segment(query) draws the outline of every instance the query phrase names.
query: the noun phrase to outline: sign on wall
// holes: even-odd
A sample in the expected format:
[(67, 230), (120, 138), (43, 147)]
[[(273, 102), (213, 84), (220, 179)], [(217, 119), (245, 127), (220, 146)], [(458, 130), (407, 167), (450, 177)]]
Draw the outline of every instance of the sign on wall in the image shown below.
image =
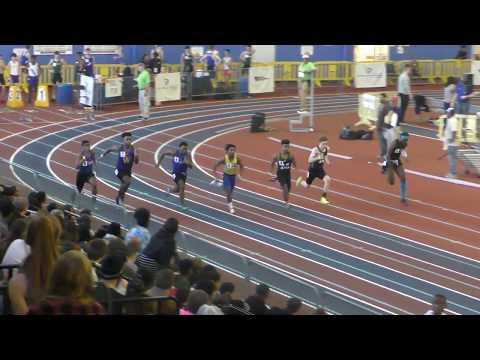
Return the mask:
[(249, 69), (249, 83), (248, 85), (249, 89), (249, 93), (255, 94), (256, 93), (263, 93), (274, 92), (275, 85), (274, 70), (274, 66), (267, 66), (263, 67), (253, 67)]
[(314, 46), (312, 45), (302, 45), (301, 48), (301, 55), (306, 55), (304, 54), (313, 55), (314, 53)]
[(373, 62), (369, 63), (355, 63), (355, 78), (354, 80), (356, 88), (364, 88), (387, 87), (387, 78), (386, 63), (380, 62)]
[(477, 86), (480, 85), (480, 61), (472, 61), (471, 64), (471, 72), (473, 75), (473, 85)]
[(33, 45), (33, 49), (34, 55), (53, 55), (55, 51), (57, 51), (61, 54), (66, 55), (71, 55), (73, 52), (73, 45)]
[(117, 54), (117, 55), (122, 52), (121, 51), (122, 46), (120, 45), (84, 45), (84, 51), (88, 48), (90, 48), (92, 54), (98, 54), (96, 55), (106, 54), (104, 55)]
[(181, 80), (180, 73), (162, 73), (155, 76), (155, 101), (160, 102), (180, 100), (181, 98)]

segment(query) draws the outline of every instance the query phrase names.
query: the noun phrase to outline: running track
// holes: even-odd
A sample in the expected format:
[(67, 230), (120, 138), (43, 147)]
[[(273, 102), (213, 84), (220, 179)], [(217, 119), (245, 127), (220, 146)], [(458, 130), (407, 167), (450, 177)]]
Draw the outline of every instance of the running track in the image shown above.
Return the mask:
[[(185, 228), (198, 237), (205, 238), (279, 268), (351, 300), (351, 307), (334, 303), (328, 304), (333, 311), (344, 313), (418, 314), (425, 311), (434, 293), (443, 293), (449, 298), (449, 313), (480, 314), (480, 251), (474, 244), (480, 233), (478, 214), (454, 207), (448, 209), (452, 215), (447, 218), (439, 215), (447, 206), (422, 199), (412, 216), (409, 209), (396, 210), (379, 200), (379, 189), (357, 191), (363, 182), (347, 187), (341, 183), (331, 188), (352, 198), (339, 209), (327, 210), (311, 199), (308, 192), (297, 192), (292, 200), (295, 205), (287, 214), (280, 201), (276, 184), (261, 181), (268, 166), (261, 163), (270, 160), (271, 152), (261, 153), (252, 150), (256, 144), (245, 150), (240, 149), (248, 168), (245, 180), (240, 183), (235, 195), (237, 213), (233, 216), (227, 213), (221, 193), (208, 185), (211, 180), (210, 167), (222, 150), (213, 143), (217, 136), (221, 142), (241, 131), (235, 128), (247, 125), (252, 112), (266, 111), (270, 118), (283, 118), (294, 115), (298, 102), (290, 97), (270, 99), (234, 101), (163, 107), (147, 122), (139, 121), (134, 111), (103, 115), (93, 124), (82, 119), (53, 110), (41, 110), (31, 125), (19, 122), (17, 112), (2, 114), (2, 121), (12, 122), (10, 126), (0, 131), (0, 147), (3, 157), (69, 184), (74, 184), (73, 164), (81, 141), (87, 135), (99, 151), (118, 143), (121, 131), (132, 130), (142, 161), (134, 170), (135, 175), (126, 204), (133, 207), (148, 206), (159, 220), (175, 214)], [(162, 171), (152, 166), (154, 154), (160, 150), (175, 147), (181, 139), (187, 140), (195, 150), (196, 168), (189, 173), (187, 192), (190, 208), (188, 213), (180, 213), (176, 197), (166, 197), (164, 189), (172, 182), (167, 174), (168, 166)], [(316, 114), (351, 112), (356, 110), (357, 95), (332, 96), (326, 95), (316, 99)], [(100, 193), (110, 199), (114, 199), (117, 181), (113, 173), (114, 155), (99, 161)], [(68, 200), (69, 195), (52, 181), (41, 180), (40, 186)], [(118, 219), (123, 213), (100, 201), (100, 212), (105, 218)], [(397, 215), (403, 228), (383, 223), (385, 211)], [(16, 175), (29, 186), (35, 186), (35, 179), (27, 172), (16, 169)], [(364, 205), (370, 219), (359, 217)], [(446, 184), (445, 190), (455, 191), (457, 185)], [(429, 222), (440, 229), (436, 234)], [(424, 222), (417, 227), (416, 220)], [(473, 194), (479, 190), (469, 189)]]

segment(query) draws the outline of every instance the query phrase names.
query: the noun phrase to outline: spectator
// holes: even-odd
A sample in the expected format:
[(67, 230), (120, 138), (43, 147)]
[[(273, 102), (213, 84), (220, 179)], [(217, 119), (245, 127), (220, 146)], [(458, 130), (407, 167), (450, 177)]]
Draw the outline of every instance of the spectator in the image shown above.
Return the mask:
[(152, 57), (149, 62), (149, 63), (148, 67), (153, 75), (156, 75), (161, 73), (162, 60), (161, 59), (158, 52), (153, 52)]
[(201, 314), (198, 311), (197, 314), (201, 315), (224, 315), (220, 308), (213, 304), (213, 300), (215, 296), (219, 296), (215, 292), (215, 286), (213, 281), (209, 280), (201, 280), (195, 285), (195, 289), (202, 290), (206, 292), (208, 296), (208, 301), (207, 306), (203, 309)]
[(468, 53), (467, 46), (462, 44), (455, 58), (456, 59), (462, 60), (466, 60), (468, 57)]
[(264, 284), (259, 284), (256, 288), (256, 294), (246, 299), (246, 303), (250, 306), (250, 312), (256, 315), (263, 315), (269, 310), (266, 304), (266, 300), (267, 300), (270, 294), (270, 290), (268, 286)]
[(29, 206), (29, 210), (34, 212), (38, 212), (40, 216), (41, 215), (48, 215), (47, 206), (48, 206), (46, 193), (44, 191), (41, 191), (37, 192), (31, 192), (28, 196)]
[(78, 242), (80, 243), (89, 242), (93, 237), (93, 235), (91, 229), (91, 220), (90, 216), (86, 215), (81, 215), (78, 219), (77, 221), (78, 225), (77, 229), (78, 231)]
[(153, 237), (145, 249), (138, 257), (136, 263), (139, 269), (143, 269), (151, 271), (156, 271), (171, 266), (178, 257), (176, 249), (175, 235), (178, 230), (178, 220), (174, 218), (169, 218), (162, 227)]
[(95, 75), (94, 70), (94, 66), (95, 60), (92, 54), (91, 55), (91, 50), (92, 49), (89, 48), (85, 49), (84, 60), (84, 67), (85, 71), (84, 75), (91, 77), (94, 77)]
[(121, 226), (119, 223), (113, 222), (109, 224), (106, 229), (106, 235), (105, 233), (104, 238), (107, 242), (108, 241), (115, 239), (123, 239), (122, 235), (121, 234)]
[(13, 214), (15, 210), (15, 208), (11, 201), (8, 197), (1, 195), (0, 196), (0, 241), (5, 241), (6, 238), (8, 234), (8, 225), (10, 218)]
[(231, 53), (230, 49), (226, 49), (224, 52), (224, 56), (222, 60), (224, 75), (225, 84), (227, 88), (230, 88), (231, 84), (232, 71), (231, 66), (232, 68), (232, 61)]
[(121, 256), (127, 258), (127, 252), (128, 254), (127, 246), (123, 240), (118, 238), (115, 238), (108, 242), (107, 245), (108, 251), (107, 249), (108, 255), (116, 255)]
[(436, 294), (438, 295), (435, 295), (433, 300), (432, 303), (432, 308), (425, 313), (425, 315), (446, 315), (445, 311), (444, 311), (447, 307), (447, 300), (445, 296), (440, 294)]
[(18, 196), (18, 192), (15, 185), (8, 186), (4, 185), (0, 185), (0, 196), (4, 196), (10, 199), (10, 201), (11, 201), (15, 200)]
[(179, 274), (176, 276), (175, 281), (175, 287), (178, 289), (184, 289), (188, 290), (191, 288), (190, 277), (192, 273), (193, 269), (193, 262), (190, 258), (186, 258), (181, 260), (180, 259), (178, 266), (179, 270)]
[(464, 81), (458, 78), (456, 86), (456, 113), (460, 115), (469, 115), (470, 111), (470, 100), (474, 95), (474, 93), (470, 91), (466, 87)]
[(456, 157), (457, 147), (456, 140), (458, 128), (458, 123), (456, 115), (455, 117), (455, 112), (453, 108), (447, 109), (447, 117), (446, 124), (444, 132), (444, 150), (447, 150), (449, 167), (449, 173), (445, 176), (452, 179), (456, 178)]
[(106, 241), (108, 240), (104, 238), (107, 234), (109, 225), (103, 225), (99, 228), (98, 228), (94, 235), (94, 238), (104, 239)]
[(298, 71), (299, 83), (299, 94), (301, 105), (300, 103), (300, 108), (299, 113), (303, 113), (308, 112), (307, 107), (307, 98), (310, 94), (310, 88), (314, 79), (316, 68), (314, 63), (310, 59), (310, 54), (305, 54), (301, 57), (303, 57), (303, 63), (299, 67)]
[(49, 287), (53, 268), (59, 256), (59, 247), (60, 225), (57, 219), (52, 216), (36, 216), (31, 221), (27, 234), (26, 243), (31, 249), (30, 254), (26, 259), (19, 273), (13, 276), (9, 283), (8, 292), (13, 313), (19, 315), (28, 313), (28, 306), (41, 300), (46, 294), (46, 292)]
[(237, 308), (247, 310), (248, 312), (249, 308), (248, 306), (244, 301), (240, 300), (233, 299), (233, 294), (235, 290), (234, 284), (229, 282), (221, 284), (218, 295), (214, 296), (213, 301), (214, 304), (220, 307), (228, 306), (231, 305)]
[(202, 290), (192, 290), (189, 295), (188, 298), (186, 307), (181, 309), (180, 311), (180, 315), (194, 315), (199, 311), (200, 307), (208, 303), (208, 296), (206, 292)]
[(58, 83), (63, 83), (62, 72), (63, 65), (65, 65), (66, 64), (63, 58), (60, 57), (60, 53), (57, 51), (54, 52), (54, 57), (49, 61), (48, 66), (52, 67), (51, 73), (52, 71), (52, 82), (55, 86)]
[[(129, 281), (127, 292), (127, 297), (142, 298), (146, 298), (151, 297), (151, 291), (154, 286), (155, 282), (155, 273), (149, 272), (140, 271), (138, 275), (139, 281)], [(157, 304), (154, 302), (140, 302), (136, 303), (130, 303), (125, 306), (126, 312), (127, 314), (136, 315), (155, 315), (157, 312)]]
[(194, 70), (194, 56), (192, 53), (191, 48), (190, 46), (186, 46), (180, 60), (181, 70), (182, 73), (186, 73), (191, 74)]
[(255, 51), (252, 47), (252, 45), (247, 45), (244, 51), (241, 53), (240, 58), (242, 65), (242, 75), (244, 76), (248, 76), (248, 72), (252, 64), (252, 58)]
[(220, 56), (219, 58), (218, 53), (213, 45), (209, 45), (207, 52), (202, 56), (200, 60), (204, 65), (205, 70), (210, 74), (210, 79), (213, 80), (216, 78), (216, 69), (217, 65), (221, 62)]
[(29, 60), (27, 65), (28, 83), (28, 104), (33, 105), (36, 99), (39, 82), (40, 66), (37, 61), (36, 55), (32, 55), (30, 60)]
[[(2, 259), (1, 265), (21, 265), (30, 254), (31, 247), (26, 242), (27, 237), (28, 221), (25, 219), (18, 219), (13, 222), (5, 242), (2, 244), (2, 248), (0, 250), (0, 259)], [(30, 234), (31, 237), (34, 234)]]
[(164, 52), (163, 48), (159, 45), (156, 45), (151, 51), (151, 58), (153, 58), (156, 52), (158, 55), (158, 57), (161, 62), (163, 62), (164, 58)]
[(123, 274), (128, 278), (133, 278), (137, 272), (138, 268), (135, 262), (140, 250), (140, 243), (138, 239), (134, 239), (128, 243), (127, 246), (127, 260), (124, 266), (124, 270)]
[(13, 84), (17, 84), (19, 83), (20, 69), (20, 63), (19, 63), (17, 55), (14, 53), (11, 54), (11, 59), (8, 64), (8, 66), (10, 77), (10, 83)]
[(85, 251), (88, 257), (92, 264), (92, 278), (94, 283), (98, 282), (98, 277), (97, 273), (101, 267), (101, 262), (107, 254), (107, 244), (103, 239), (99, 239), (95, 238), (89, 242), (86, 246)]
[(121, 275), (126, 258), (120, 255), (108, 255), (101, 261), (101, 267), (98, 273), (100, 281), (95, 288), (95, 299), (108, 309), (108, 313), (114, 315), (122, 315), (122, 305), (118, 303), (114, 303), (113, 300), (126, 298), (125, 297), (128, 286), (128, 280), (123, 279)]
[(150, 73), (146, 69), (145, 64), (141, 63), (138, 66), (138, 70), (139, 76), (134, 80), (137, 82), (138, 92), (138, 102), (139, 106), (140, 114), (143, 120), (148, 120), (149, 116), (150, 98), (150, 86), (151, 80)]
[(127, 245), (133, 238), (137, 238), (140, 242), (140, 250), (143, 251), (146, 247), (150, 241), (151, 235), (148, 229), (149, 224), (150, 220), (150, 211), (144, 208), (140, 208), (135, 211), (134, 215), (137, 225), (130, 229), (125, 238)]
[(182, 289), (177, 289), (176, 294), (177, 308), (179, 309), (183, 308), (187, 301), (190, 293), (190, 289), (180, 288)]
[(385, 126), (385, 118), (390, 111), (391, 107), (386, 94), (382, 93), (380, 96), (380, 105), (377, 118), (376, 125), (377, 136), (378, 136), (380, 147), (380, 151), (379, 160), (384, 161), (387, 159), (385, 157), (387, 152), (387, 140), (385, 136), (386, 127)]
[(199, 277), (205, 265), (204, 264), (201, 258), (194, 258), (193, 261), (192, 271), (190, 276), (189, 279), (191, 284), (195, 284), (199, 279)]
[(62, 255), (56, 263), (52, 273), (48, 295), (44, 300), (30, 307), (29, 315), (99, 315), (104, 313), (102, 306), (92, 299), (92, 278), (91, 280), (92, 267), (86, 256), (78, 251), (69, 251)]
[(288, 298), (286, 309), (285, 308), (286, 313), (290, 315), (294, 315), (298, 313), (300, 310), (302, 306), (302, 302), (300, 299), (296, 298), (290, 298), (289, 300)]
[(0, 54), (0, 104), (4, 99), (4, 88), (6, 84), (4, 75), (6, 67), (6, 65), (4, 61), (3, 55)]
[(448, 77), (447, 82), (445, 85), (444, 90), (443, 108), (445, 112), (450, 108), (455, 108), (456, 86), (456, 79), (453, 77)]
[(18, 219), (24, 219), (27, 217), (28, 213), (28, 202), (26, 198), (22, 197), (18, 197), (13, 200), (14, 210), (13, 214), (10, 217), (9, 221), (9, 225), (13, 223), (13, 221), (17, 220)]
[(410, 77), (412, 73), (412, 68), (410, 64), (406, 64), (404, 70), (400, 76), (399, 76), (397, 88), (400, 99), (400, 113), (398, 121), (398, 124), (400, 124), (404, 121), (406, 112), (408, 108), (409, 101), (411, 96)]
[[(156, 273), (155, 280), (155, 285), (150, 292), (151, 296), (156, 297), (174, 297), (176, 290), (173, 286), (174, 284), (174, 272), (169, 269), (162, 269)], [(178, 314), (177, 304), (175, 300), (170, 300), (162, 301), (158, 303), (157, 314), (162, 315), (174, 315)]]
[(221, 309), (218, 307), (214, 305), (203, 304), (199, 309), (197, 313), (197, 315), (224, 315)]

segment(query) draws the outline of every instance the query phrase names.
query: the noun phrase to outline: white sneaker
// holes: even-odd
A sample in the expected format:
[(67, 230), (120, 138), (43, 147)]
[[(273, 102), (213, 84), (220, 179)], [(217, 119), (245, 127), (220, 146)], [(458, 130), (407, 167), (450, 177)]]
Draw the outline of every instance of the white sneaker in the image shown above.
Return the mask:
[(457, 176), (449, 173), (450, 174), (448, 174), (444, 177), (451, 179), (457, 179)]
[(235, 214), (235, 211), (233, 207), (231, 209), (230, 207), (230, 212), (231, 214)]

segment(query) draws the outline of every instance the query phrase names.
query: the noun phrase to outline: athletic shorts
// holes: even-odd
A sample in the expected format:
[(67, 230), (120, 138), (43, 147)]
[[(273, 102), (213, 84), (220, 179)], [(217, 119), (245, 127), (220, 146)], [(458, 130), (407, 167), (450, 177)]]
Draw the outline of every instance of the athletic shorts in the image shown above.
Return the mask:
[(85, 184), (89, 182), (91, 178), (95, 178), (95, 174), (92, 172), (83, 172), (79, 171), (77, 174), (76, 181), (77, 188), (80, 192), (82, 190)]
[(225, 190), (229, 190), (234, 191), (232, 190), (236, 187), (235, 186), (236, 175), (232, 175), (226, 174), (224, 172), (223, 179), (223, 186)]
[(326, 174), (324, 169), (323, 166), (318, 167), (320, 168), (314, 169), (310, 168), (308, 172), (308, 176), (306, 180), (307, 185), (311, 185), (316, 178), (323, 180), (324, 178), (327, 174)]
[(185, 173), (172, 173), (172, 177), (175, 183), (178, 185), (179, 181), (181, 181), (182, 180), (185, 185), (187, 178), (187, 177)]
[(277, 172), (277, 179), (281, 186), (287, 185), (289, 192), (291, 189), (291, 175), (289, 172), (288, 174), (282, 173)]
[(10, 82), (13, 84), (18, 84), (19, 82), (19, 76), (17, 75), (10, 75)]
[(0, 85), (5, 85), (5, 79), (3, 74), (0, 74)]
[(132, 173), (131, 170), (121, 170), (115, 169), (115, 174), (120, 181), (123, 181), (123, 177), (126, 176), (132, 177)]
[(53, 73), (52, 78), (52, 83), (54, 84), (58, 83), (62, 83), (63, 81), (61, 73)]
[(401, 161), (400, 160), (394, 161), (396, 160), (390, 160), (389, 162), (388, 160), (387, 166), (393, 168), (393, 169), (397, 169), (399, 167), (403, 165)]
[(39, 77), (31, 77), (29, 76), (27, 80), (29, 85), (32, 86), (37, 86), (39, 82)]

